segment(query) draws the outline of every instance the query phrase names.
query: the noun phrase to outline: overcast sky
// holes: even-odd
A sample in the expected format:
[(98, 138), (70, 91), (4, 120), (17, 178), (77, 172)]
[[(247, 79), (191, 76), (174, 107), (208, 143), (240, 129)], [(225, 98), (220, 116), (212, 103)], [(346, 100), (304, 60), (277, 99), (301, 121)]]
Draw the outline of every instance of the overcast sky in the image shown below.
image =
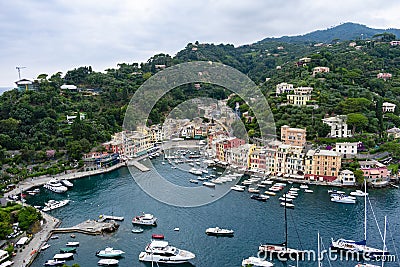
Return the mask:
[(27, 67), (21, 70), (21, 78), (35, 78), (42, 73), (53, 74), (59, 71), (63, 73), (80, 66), (92, 66), (95, 71), (102, 71), (108, 68), (116, 68), (117, 63), (143, 62), (156, 53), (167, 53), (173, 56), (190, 42), (229, 43), (236, 46), (255, 42), (267, 37), (279, 37), (283, 35), (297, 35), (338, 25), (345, 22), (356, 22), (375, 28), (400, 28), (400, 0), (379, 1), (375, 0), (337, 0), (333, 1), (317, 0), (249, 0), (243, 1), (221, 0), (141, 0), (53, 0), (49, 1), (31, 0), (0, 1), (0, 87), (12, 87), (18, 78), (17, 66)]

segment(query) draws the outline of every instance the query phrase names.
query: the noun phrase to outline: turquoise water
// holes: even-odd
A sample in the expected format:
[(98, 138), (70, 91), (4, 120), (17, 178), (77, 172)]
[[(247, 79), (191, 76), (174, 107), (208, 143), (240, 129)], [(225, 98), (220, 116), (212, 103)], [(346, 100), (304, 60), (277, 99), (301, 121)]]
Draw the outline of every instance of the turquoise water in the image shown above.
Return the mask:
[[(101, 236), (89, 236), (77, 233), (75, 239), (71, 239), (69, 234), (59, 235), (59, 239), (49, 241), (50, 247), (39, 255), (32, 266), (36, 267), (41, 266), (57, 252), (60, 247), (65, 247), (66, 242), (74, 240), (81, 243), (73, 260), (68, 262), (69, 266), (75, 262), (83, 266), (96, 266), (99, 259), (95, 256), (95, 252), (108, 246), (123, 250), (127, 253), (120, 261), (119, 266), (152, 266), (138, 261), (138, 256), (150, 240), (153, 233), (163, 234), (172, 245), (195, 253), (196, 257), (191, 263), (179, 266), (241, 266), (242, 259), (251, 256), (257, 256), (258, 246), (266, 242), (284, 242), (284, 209), (281, 207), (276, 195), (265, 202), (260, 202), (250, 199), (250, 193), (232, 191), (217, 201), (207, 205), (194, 208), (184, 208), (167, 205), (152, 198), (139, 188), (126, 167), (110, 173), (76, 180), (73, 189), (62, 196), (41, 188), (41, 193), (28, 199), (28, 204), (41, 205), (49, 199), (71, 199), (71, 204), (49, 213), (63, 221), (61, 227), (69, 227), (88, 219), (97, 219), (100, 214), (105, 214), (125, 217), (117, 233)], [(336, 238), (344, 237), (350, 239), (359, 240), (363, 238), (363, 226), (364, 206), (362, 200), (353, 205), (341, 204), (330, 202), (326, 187), (311, 186), (315, 193), (309, 194), (299, 191), (299, 197), (294, 201), (295, 209), (287, 209), (289, 243), (289, 247), (317, 250), (317, 232), (319, 231), (325, 248), (329, 246), (331, 237)], [(400, 194), (399, 189), (370, 190), (370, 199), (382, 231), (384, 216), (388, 216), (387, 246), (391, 252), (400, 251), (399, 240), (400, 228), (398, 216), (400, 212), (399, 202)], [(152, 161), (160, 173), (169, 176), (170, 181), (187, 186), (197, 186), (187, 181), (197, 177), (178, 169), (172, 170), (168, 164), (160, 165), (161, 159), (156, 159)], [(132, 228), (131, 219), (142, 212), (151, 213), (158, 217), (158, 227), (146, 228), (142, 234), (131, 233)], [(382, 243), (372, 213), (368, 212), (368, 243), (375, 247), (381, 247)], [(218, 226), (235, 230), (235, 235), (231, 238), (206, 236), (205, 232), (206, 228)], [(331, 262), (331, 266), (354, 266), (355, 262), (338, 261)], [(299, 262), (298, 266), (317, 266), (316, 261)], [(296, 262), (282, 263), (275, 261), (276, 266), (296, 266)], [(399, 263), (386, 263), (385, 266), (399, 266)], [(180, 227), (180, 232), (174, 231), (174, 227)], [(330, 266), (326, 259), (323, 266)]]

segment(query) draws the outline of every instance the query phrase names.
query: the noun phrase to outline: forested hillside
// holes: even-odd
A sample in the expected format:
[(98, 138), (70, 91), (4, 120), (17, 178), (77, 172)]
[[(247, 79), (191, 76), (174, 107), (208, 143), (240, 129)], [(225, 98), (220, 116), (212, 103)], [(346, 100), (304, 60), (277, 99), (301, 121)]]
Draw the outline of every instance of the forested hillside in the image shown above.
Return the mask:
[[(1, 175), (7, 179), (11, 177), (25, 177), (33, 173), (57, 173), (71, 167), (70, 163), (80, 159), (82, 154), (95, 148), (102, 150), (101, 143), (109, 140), (112, 134), (121, 130), (125, 111), (131, 97), (144, 81), (165, 67), (189, 61), (212, 61), (224, 63), (237, 69), (246, 74), (258, 85), (267, 98), (274, 115), (278, 132), (280, 127), (285, 124), (295, 127), (307, 127), (307, 139), (316, 142), (330, 142), (323, 139), (329, 130), (320, 120), (326, 115), (345, 114), (350, 118), (348, 122), (355, 134), (355, 140), (362, 139), (368, 147), (373, 148), (385, 138), (385, 130), (395, 126), (400, 127), (399, 110), (391, 114), (382, 114), (381, 104), (386, 101), (400, 105), (400, 46), (391, 46), (389, 42), (397, 37), (387, 33), (368, 39), (327, 43), (319, 45), (268, 40), (249, 45), (242, 46), (190, 43), (173, 57), (165, 54), (155, 55), (145, 63), (122, 63), (103, 72), (94, 72), (90, 66), (78, 67), (65, 73), (42, 74), (37, 77), (40, 82), (39, 91), (20, 92), (16, 90), (6, 92), (0, 96), (0, 159), (3, 167)], [(190, 84), (173, 90), (157, 103), (150, 117), (149, 124), (160, 123), (173, 108), (186, 99), (198, 96), (207, 96), (220, 99), (226, 98), (231, 92), (208, 84), (202, 85), (200, 91)], [(292, 83), (296, 86), (313, 86), (311, 106), (303, 106), (281, 105), (286, 103), (286, 95), (275, 96), (276, 85), (282, 82)], [(60, 89), (63, 84), (75, 85), (79, 88), (88, 89), (96, 89), (97, 94), (89, 94)], [(330, 67), (330, 72), (312, 76), (312, 69), (318, 66)], [(257, 124), (245, 122), (251, 136), (258, 136)], [(242, 113), (249, 108), (237, 97), (228, 102), (232, 107), (240, 101)], [(387, 72), (392, 74), (392, 78), (385, 80), (376, 78), (379, 72)], [(312, 60), (306, 64), (298, 64), (300, 58), (306, 57)], [(77, 115), (76, 119), (68, 123), (66, 119), (66, 115)], [(80, 119), (79, 114), (84, 114), (84, 119)]]

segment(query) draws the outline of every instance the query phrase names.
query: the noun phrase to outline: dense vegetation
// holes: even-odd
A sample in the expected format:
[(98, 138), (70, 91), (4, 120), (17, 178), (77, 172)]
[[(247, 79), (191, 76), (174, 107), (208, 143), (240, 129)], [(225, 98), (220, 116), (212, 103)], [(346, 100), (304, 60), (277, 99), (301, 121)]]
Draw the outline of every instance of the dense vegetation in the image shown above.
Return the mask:
[[(354, 140), (363, 140), (367, 148), (373, 148), (385, 140), (385, 130), (394, 126), (400, 127), (399, 110), (392, 114), (382, 114), (380, 106), (386, 101), (400, 105), (400, 80), (399, 76), (400, 46), (392, 46), (387, 42), (395, 38), (390, 34), (380, 34), (369, 40), (355, 40), (357, 48), (349, 46), (349, 41), (340, 42), (336, 40), (328, 45), (318, 46), (301, 43), (285, 43), (278, 40), (265, 40), (256, 44), (242, 46), (190, 43), (173, 57), (165, 54), (155, 55), (145, 63), (121, 63), (114, 69), (108, 69), (103, 73), (93, 71), (91, 67), (79, 67), (66, 73), (44, 74), (39, 75), (40, 85), (39, 91), (19, 92), (15, 90), (7, 92), (0, 96), (0, 161), (2, 165), (1, 175), (6, 182), (40, 174), (54, 174), (78, 166), (82, 154), (94, 148), (101, 150), (100, 144), (110, 139), (111, 134), (121, 130), (125, 111), (131, 97), (144, 81), (162, 69), (183, 62), (200, 60), (221, 62), (237, 69), (246, 74), (259, 85), (269, 103), (275, 118), (278, 134), (280, 126), (287, 124), (293, 127), (306, 127), (309, 141), (329, 144), (330, 140), (323, 139), (330, 129), (320, 121), (325, 115), (344, 114), (348, 115), (348, 122), (355, 135)], [(222, 99), (230, 95), (228, 90), (207, 84), (202, 84), (199, 90), (192, 83), (173, 90), (157, 103), (149, 118), (149, 124), (162, 122), (166, 115), (175, 107), (187, 99), (198, 96), (205, 96)], [(292, 83), (296, 86), (310, 86), (314, 88), (310, 103), (315, 106), (301, 107), (281, 104), (286, 102), (286, 95), (275, 96), (275, 85), (282, 82)], [(71, 84), (84, 89), (96, 89), (100, 94), (86, 94), (87, 91), (75, 92), (59, 89), (64, 84)], [(251, 137), (259, 134), (257, 123), (244, 121)], [(317, 66), (328, 66), (331, 72), (312, 76), (312, 68)], [(239, 98), (234, 98), (228, 103), (232, 107), (239, 101), (241, 112), (247, 111), (249, 107)], [(391, 73), (393, 77), (388, 80), (377, 79), (376, 74), (383, 71)], [(303, 57), (311, 57), (311, 62), (302, 66), (295, 64)], [(66, 119), (66, 115), (75, 115), (78, 117), (69, 124)], [(85, 118), (81, 120), (79, 114), (84, 114)]]

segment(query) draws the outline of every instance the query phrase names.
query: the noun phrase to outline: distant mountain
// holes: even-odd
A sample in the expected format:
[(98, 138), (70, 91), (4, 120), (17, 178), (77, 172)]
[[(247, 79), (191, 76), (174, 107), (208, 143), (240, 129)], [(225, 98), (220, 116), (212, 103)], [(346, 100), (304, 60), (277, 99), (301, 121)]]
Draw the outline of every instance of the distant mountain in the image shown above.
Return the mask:
[(400, 39), (400, 29), (376, 29), (370, 28), (364, 25), (349, 22), (324, 30), (319, 30), (309, 33), (303, 35), (293, 36), (285, 36), (278, 38), (266, 38), (259, 42), (264, 42), (275, 41), (293, 43), (320, 43), (318, 42), (329, 43), (333, 40), (338, 39), (342, 41), (347, 40), (370, 39), (376, 34), (384, 33), (385, 32), (395, 34)]

